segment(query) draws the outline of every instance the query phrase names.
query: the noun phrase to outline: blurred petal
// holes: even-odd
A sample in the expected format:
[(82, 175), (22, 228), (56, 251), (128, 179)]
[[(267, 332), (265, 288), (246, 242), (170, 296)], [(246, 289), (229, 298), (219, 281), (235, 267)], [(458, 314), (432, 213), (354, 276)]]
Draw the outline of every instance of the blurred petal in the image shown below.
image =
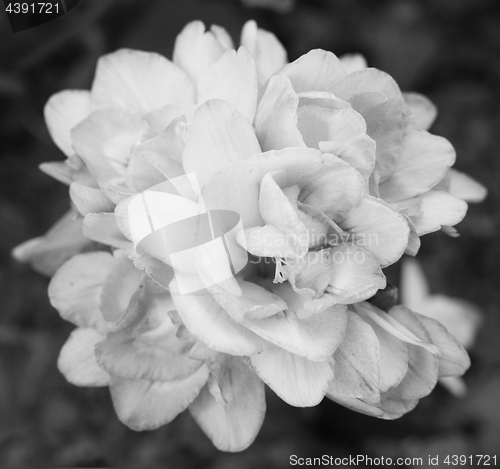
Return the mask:
[(257, 28), (257, 23), (252, 20), (246, 22), (242, 29), (240, 42), (242, 46), (246, 48), (254, 58), (257, 70), (259, 85), (263, 85), (269, 77), (273, 75), (287, 63), (287, 54), (285, 49), (281, 43), (273, 33)]
[(444, 177), (449, 168), (455, 161), (455, 151), (451, 144), (445, 138), (433, 135), (425, 131), (410, 131), (405, 134), (402, 155), (395, 169), (387, 180), (380, 185), (380, 193), (382, 198), (389, 202), (394, 202), (422, 194), (430, 189)]
[(401, 302), (413, 311), (417, 312), (421, 312), (425, 301), (430, 294), (430, 290), (422, 268), (417, 260), (409, 258), (405, 258), (402, 264), (401, 271), (401, 283), (400, 288)]
[(215, 99), (220, 99), (228, 102), (233, 110), (239, 112), (251, 124), (253, 120), (255, 113), (257, 101), (257, 80), (254, 60), (245, 48), (241, 47), (237, 51), (231, 50), (226, 51), (214, 64), (210, 66), (206, 72), (201, 78), (198, 84), (198, 102), (202, 103), (208, 100)]
[(254, 123), (257, 136), (263, 151), (274, 150), (280, 150), (287, 147), (305, 147), (301, 134), (297, 127), (297, 111), (299, 100), (295, 92), (289, 79), (282, 76), (272, 76), (257, 109)]
[[(391, 389), (387, 392), (387, 397), (406, 400), (417, 399), (427, 396), (436, 385), (438, 376), (438, 357), (421, 347), (413, 345), (408, 345), (408, 372), (402, 381), (395, 388)], [(434, 341), (424, 325), (414, 313), (404, 306), (394, 306), (388, 313), (407, 328), (421, 340), (425, 342), (431, 342), (437, 345), (437, 341)]]
[(54, 225), (53, 225), (45, 235), (29, 240), (15, 247), (12, 251), (12, 255), (17, 261), (31, 264), (34, 270), (46, 276), (52, 276), (60, 266), (71, 257), (87, 248), (91, 242), (88, 238), (83, 235), (82, 228), (83, 219), (77, 216), (76, 210), (70, 210)]
[(58, 360), (58, 367), (60, 371), (70, 383), (79, 386), (108, 386), (110, 378), (107, 372), (102, 369), (97, 363), (94, 351), (96, 344), (105, 338), (105, 337), (93, 329), (86, 329), (78, 328), (73, 331), (61, 350)]
[(417, 315), (430, 335), (433, 341), (439, 349), (440, 353), (438, 364), (439, 364), (439, 377), (458, 376), (462, 376), (470, 366), (470, 359), (466, 351), (458, 342), (447, 330), (443, 325), (434, 319), (419, 314)]
[(131, 380), (113, 377), (110, 385), (110, 389), (114, 407), (119, 419), (131, 429), (138, 431), (155, 429), (170, 422), (191, 404), (207, 381), (208, 377), (208, 371), (207, 367), (201, 367), (191, 375), (181, 380), (167, 382), (139, 380)]
[(467, 386), (464, 380), (459, 377), (454, 376), (448, 377), (439, 378), (439, 383), (444, 387), (455, 397), (460, 398), (464, 397), (467, 393)]
[(376, 198), (365, 196), (359, 205), (349, 212), (347, 216), (340, 224), (341, 228), (351, 234), (351, 241), (367, 250), (379, 261), (382, 267), (389, 265), (397, 261), (404, 252), (408, 244), (410, 232), (410, 228), (404, 217)]
[(409, 108), (414, 120), (415, 128), (419, 130), (428, 130), (434, 122), (437, 116), (437, 108), (428, 98), (421, 94), (412, 92), (402, 93), (406, 104)]
[(92, 252), (90, 253), (76, 255), (64, 264), (56, 273), (50, 282), (48, 292), (51, 303), (59, 312), (62, 318), (73, 323), (78, 326), (86, 328), (91, 327), (100, 332), (105, 332), (108, 328), (99, 310), (99, 303), (104, 280), (114, 266), (116, 260), (111, 254), (104, 252)]
[(104, 55), (99, 59), (91, 91), (93, 109), (115, 108), (124, 109), (145, 113), (162, 107), (169, 104), (191, 104), (194, 100), (194, 88), (188, 77), (180, 68), (164, 57), (159, 54), (128, 49), (121, 49), (116, 52)]
[(173, 60), (181, 69), (185, 71), (193, 83), (196, 85), (207, 70), (224, 52), (224, 47), (211, 32), (205, 32), (205, 25), (200, 21), (193, 21), (184, 27), (181, 33), (177, 36), (174, 47)]
[(331, 393), (354, 397), (367, 397), (379, 390), (380, 382), (379, 353), (379, 341), (372, 328), (358, 316), (352, 312), (348, 312), (348, 324), (346, 333), (341, 344), (334, 354), (334, 380), (330, 383), (327, 395), (329, 398)]
[(346, 77), (346, 74), (339, 60), (333, 53), (319, 49), (315, 49), (302, 56), (282, 69), (279, 74), (290, 79), (294, 89), (297, 93), (309, 91), (330, 91), (334, 84)]
[(387, 420), (391, 420), (399, 418), (414, 409), (418, 403), (420, 399), (411, 399), (407, 400), (401, 399), (395, 399), (388, 397), (382, 397), (380, 405), (380, 409), (384, 412), (382, 418)]
[(311, 407), (319, 404), (327, 392), (328, 384), (334, 377), (332, 366), (329, 361), (317, 362), (311, 362), (306, 358), (295, 355), (278, 347), (269, 346), (264, 352), (249, 357), (251, 365), (260, 378), (282, 399), (290, 405), (298, 407)]
[(251, 125), (245, 119), (242, 115), (232, 109), (228, 103), (218, 100), (212, 100), (198, 107), (191, 125), (183, 155), (183, 165), (186, 173), (195, 172), (201, 188), (215, 174), (231, 162), (248, 158), (249, 156), (260, 153), (260, 147)]
[(455, 169), (452, 168), (449, 170), (450, 174), (450, 180), (449, 193), (467, 202), (474, 203), (482, 202), (486, 198), (487, 192), (487, 188), (466, 174)]
[(347, 74), (353, 73), (353, 72), (367, 68), (367, 63), (366, 59), (363, 55), (355, 53), (357, 54), (346, 54), (340, 57), (339, 58), (340, 62), (344, 69)]
[(198, 424), (219, 450), (235, 452), (244, 450), (253, 442), (259, 431), (264, 419), (266, 409), (264, 383), (249, 369), (237, 359), (233, 359), (229, 367), (225, 370), (223, 380), (220, 386), (226, 402), (218, 402), (211, 393), (207, 385), (202, 389), (199, 395), (188, 408)]
[(60, 149), (68, 156), (75, 153), (72, 144), (71, 131), (75, 126), (90, 115), (90, 93), (85, 90), (65, 90), (51, 96), (44, 108), (44, 116), (50, 134), (53, 140)]

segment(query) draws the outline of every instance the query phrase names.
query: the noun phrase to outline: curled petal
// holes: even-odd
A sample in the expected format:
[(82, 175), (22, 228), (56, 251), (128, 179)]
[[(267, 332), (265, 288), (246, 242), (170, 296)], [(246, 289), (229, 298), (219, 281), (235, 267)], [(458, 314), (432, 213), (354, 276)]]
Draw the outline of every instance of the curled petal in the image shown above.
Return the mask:
[(206, 345), (214, 350), (236, 356), (248, 356), (262, 351), (264, 343), (260, 337), (242, 325), (235, 322), (229, 315), (215, 300), (209, 292), (205, 290), (192, 294), (182, 295), (176, 292), (176, 284), (172, 281), (171, 286), (172, 297), (179, 315), (187, 329)]
[(70, 383), (79, 386), (108, 386), (110, 379), (109, 374), (98, 365), (94, 351), (96, 344), (103, 340), (104, 336), (93, 329), (78, 328), (73, 331), (61, 350), (58, 360), (58, 367), (60, 371)]
[(379, 262), (382, 267), (389, 265), (397, 261), (405, 251), (408, 244), (410, 232), (410, 228), (405, 218), (378, 199), (369, 196), (365, 196), (359, 205), (349, 212), (347, 216), (340, 224), (341, 228), (350, 234), (350, 239), (356, 244), (362, 247), (372, 254)]
[(344, 336), (347, 326), (347, 315), (345, 307), (337, 305), (304, 319), (300, 318), (291, 310), (261, 319), (245, 319), (242, 324), (249, 329), (264, 339), (293, 354), (317, 362), (327, 360), (339, 346)]
[(378, 289), (386, 288), (386, 280), (379, 263), (367, 250), (355, 245), (344, 245), (346, 244), (331, 248), (331, 274), (329, 284), (327, 291), (335, 298), (336, 302), (343, 304), (348, 304), (362, 301), (369, 298), (375, 294)]
[(289, 79), (280, 75), (271, 77), (257, 109), (254, 123), (257, 136), (263, 151), (274, 150), (280, 150), (287, 147), (306, 147), (300, 132), (297, 127), (297, 111), (299, 100)]

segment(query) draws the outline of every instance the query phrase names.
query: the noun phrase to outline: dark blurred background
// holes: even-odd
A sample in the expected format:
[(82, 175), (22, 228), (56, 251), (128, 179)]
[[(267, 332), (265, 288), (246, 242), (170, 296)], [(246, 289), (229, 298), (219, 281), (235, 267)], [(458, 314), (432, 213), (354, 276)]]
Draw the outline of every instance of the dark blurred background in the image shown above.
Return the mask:
[[(12, 34), (4, 11), (0, 14), (0, 468), (37, 467), (229, 468), (288, 468), (291, 453), (307, 458), (327, 454), (336, 457), (360, 454), (391, 457), (437, 456), (500, 453), (500, 184), (500, 4), (497, 0), (399, 0), (395, 1), (355, 0), (244, 0), (80, 0), (80, 4), (66, 15), (40, 27)], [(288, 49), (290, 61), (313, 48), (323, 48), (337, 53), (362, 52), (372, 65), (392, 74), (404, 90), (426, 93), (441, 111), (432, 131), (450, 139), (458, 151), (457, 168), (467, 172), (490, 189), (485, 203), (471, 207), (465, 221), (458, 226), (461, 237), (453, 239), (439, 232), (425, 237), (419, 256), (434, 291), (464, 298), (477, 304), (484, 312), (484, 324), (472, 355), (473, 365), (466, 378), (470, 393), (463, 399), (453, 398), (440, 386), (409, 415), (391, 423), (352, 413), (327, 400), (314, 409), (291, 408), (269, 392), (267, 419), (253, 446), (239, 454), (218, 453), (186, 412), (171, 424), (156, 431), (135, 434), (121, 424), (115, 416), (107, 389), (74, 388), (57, 372), (57, 354), (73, 326), (62, 321), (47, 300), (47, 279), (12, 260), (9, 251), (20, 242), (43, 233), (70, 207), (67, 188), (37, 170), (40, 162), (64, 159), (62, 154), (50, 140), (42, 115), (43, 106), (52, 93), (69, 88), (89, 88), (98, 56), (124, 46), (172, 55), (173, 41), (186, 22), (196, 19), (226, 27), (237, 43), (243, 22), (253, 18), (263, 27), (275, 33)], [(398, 266), (389, 270), (389, 277), (397, 280)]]

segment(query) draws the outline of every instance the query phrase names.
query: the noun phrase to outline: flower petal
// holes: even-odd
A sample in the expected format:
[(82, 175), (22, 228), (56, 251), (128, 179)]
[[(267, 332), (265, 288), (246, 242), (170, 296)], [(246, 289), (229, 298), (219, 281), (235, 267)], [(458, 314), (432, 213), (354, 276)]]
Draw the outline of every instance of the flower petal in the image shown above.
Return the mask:
[(51, 303), (59, 312), (62, 318), (84, 328), (94, 328), (100, 332), (105, 332), (108, 327), (99, 310), (99, 302), (104, 280), (115, 264), (116, 260), (110, 253), (100, 251), (76, 255), (64, 264), (56, 273), (50, 282), (48, 292)]
[(108, 212), (114, 210), (114, 204), (98, 189), (74, 182), (71, 183), (69, 192), (71, 200), (81, 214), (84, 216), (89, 213), (98, 212)]
[(474, 203), (482, 202), (487, 196), (487, 188), (466, 174), (455, 169), (451, 168), (449, 171), (450, 175), (449, 189), (449, 193), (467, 202)]
[(207, 381), (208, 377), (208, 368), (200, 367), (195, 373), (181, 380), (167, 382), (140, 380), (131, 380), (115, 377), (111, 379), (110, 389), (114, 407), (119, 419), (131, 429), (138, 431), (155, 429), (170, 422), (191, 404)]
[(169, 60), (159, 54), (128, 49), (121, 49), (116, 52), (104, 55), (99, 59), (91, 91), (93, 109), (117, 108), (146, 113), (170, 104), (191, 104), (194, 100), (194, 88), (185, 72)]
[(356, 245), (349, 245), (345, 244), (331, 248), (331, 274), (329, 284), (327, 291), (335, 298), (336, 302), (343, 304), (347, 304), (354, 303), (368, 299), (375, 294), (378, 289), (386, 288), (386, 280), (379, 263), (368, 251)]
[(367, 63), (366, 59), (363, 55), (355, 53), (356, 54), (345, 54), (339, 58), (342, 65), (347, 74), (353, 73), (353, 72), (367, 68)]
[[(204, 188), (202, 194), (206, 205), (212, 209), (226, 209), (235, 211), (240, 214), (243, 226), (248, 227), (262, 226), (264, 223), (259, 211), (258, 198), (260, 181), (266, 173), (282, 170), (287, 173), (287, 181), (290, 186), (313, 179), (313, 175), (328, 173), (329, 168), (333, 173), (337, 169), (343, 169), (345, 164), (338, 158), (331, 155), (323, 155), (318, 150), (302, 148), (287, 148), (282, 150), (263, 153), (244, 160), (228, 164), (215, 174)], [(316, 186), (312, 184), (312, 190)], [(336, 177), (330, 175), (326, 177)]]
[(428, 98), (421, 94), (412, 92), (407, 92), (403, 94), (406, 105), (408, 106), (414, 121), (414, 127), (419, 130), (428, 130), (434, 122), (437, 116), (437, 108)]
[(214, 350), (236, 356), (247, 356), (258, 353), (262, 350), (264, 343), (261, 338), (243, 326), (235, 322), (229, 315), (215, 300), (209, 292), (205, 290), (192, 294), (182, 295), (177, 292), (175, 281), (171, 285), (171, 291), (173, 300), (178, 313), (187, 329), (206, 345)]
[(467, 203), (460, 199), (448, 193), (439, 191), (429, 191), (419, 197), (419, 206), (420, 210), (418, 216), (412, 217), (412, 221), (419, 236), (432, 232), (437, 231), (444, 226), (453, 226), (460, 222), (465, 217), (468, 207)]
[(352, 312), (348, 312), (348, 324), (346, 333), (341, 344), (334, 354), (334, 380), (330, 383), (327, 395), (330, 398), (330, 393), (353, 397), (367, 397), (378, 391), (380, 386), (379, 343), (377, 336), (371, 327), (358, 316)]
[(333, 53), (319, 49), (315, 49), (302, 56), (282, 69), (279, 74), (290, 79), (294, 89), (297, 93), (311, 91), (328, 91), (332, 88), (334, 84), (347, 77), (339, 59)]
[(242, 29), (240, 41), (241, 45), (247, 49), (254, 58), (256, 65), (259, 85), (262, 86), (267, 80), (287, 63), (287, 52), (281, 43), (272, 32), (257, 28), (257, 23), (252, 20), (246, 22)]
[(383, 418), (383, 411), (377, 407), (360, 399), (343, 395), (338, 393), (330, 392), (327, 393), (327, 397), (337, 403), (351, 410), (367, 415), (380, 418)]
[(115, 216), (113, 213), (90, 213), (85, 218), (83, 222), (83, 234), (88, 238), (94, 241), (110, 246), (118, 248), (126, 248), (130, 243), (128, 239), (124, 236), (117, 226)]
[(220, 99), (226, 101), (231, 105), (232, 109), (240, 113), (251, 124), (254, 118), (257, 102), (257, 78), (254, 60), (248, 51), (241, 46), (238, 51), (232, 50), (226, 51), (214, 64), (209, 67), (205, 73), (200, 79), (198, 85), (198, 102), (202, 103), (208, 100), (215, 99)]
[(193, 21), (184, 27), (181, 33), (177, 36), (174, 47), (173, 56), (173, 60), (181, 69), (185, 71), (193, 83), (197, 84), (210, 66), (224, 53), (225, 48), (211, 32), (205, 32), (205, 25), (200, 21)]
[(341, 228), (350, 234), (351, 241), (367, 250), (379, 261), (382, 267), (389, 265), (397, 261), (404, 252), (408, 244), (410, 232), (410, 228), (404, 217), (376, 198), (365, 196), (359, 205), (350, 211), (347, 216), (340, 224)]
[(264, 383), (238, 359), (233, 359), (224, 374), (224, 378), (220, 386), (226, 402), (218, 402), (210, 392), (209, 387), (205, 386), (197, 397), (189, 407), (191, 413), (198, 424), (219, 450), (235, 452), (244, 450), (253, 442), (261, 427), (264, 419), (266, 408)]
[(110, 322), (114, 322), (121, 318), (124, 314), (129, 305), (130, 301), (142, 282), (143, 276), (140, 270), (136, 269), (132, 261), (126, 257), (119, 257), (106, 277), (103, 284), (100, 299), (99, 308), (104, 319)]
[(285, 77), (278, 75), (270, 79), (263, 96), (259, 103), (256, 113), (254, 124), (259, 141), (263, 151), (274, 150), (280, 150), (287, 147), (306, 147), (300, 132), (297, 127), (297, 111), (299, 99), (293, 88), (291, 81)]
[[(345, 307), (338, 305), (304, 319), (300, 318), (290, 310), (276, 314), (272, 316), (260, 319), (244, 319), (243, 325), (264, 339), (285, 350), (295, 355), (306, 358), (312, 361), (319, 362), (329, 359), (342, 342), (347, 326), (347, 313)], [(279, 296), (282, 285), (277, 285), (274, 290)]]
[(74, 255), (88, 247), (91, 243), (89, 239), (82, 234), (82, 227), (83, 219), (77, 216), (77, 212), (73, 209), (69, 211), (49, 229), (45, 235), (26, 241), (13, 249), (12, 254), (17, 261), (31, 264), (34, 270), (46, 276), (52, 276), (61, 265)]
[(413, 311), (418, 312), (423, 312), (423, 306), (426, 300), (430, 295), (430, 289), (421, 266), (417, 260), (409, 258), (405, 258), (402, 264), (401, 270), (400, 291), (401, 302)]
[(403, 147), (404, 122), (402, 109), (396, 100), (387, 98), (384, 94), (377, 92), (361, 92), (350, 98), (350, 102), (353, 108), (365, 119), (367, 127), (366, 132), (376, 143), (376, 166), (381, 181), (385, 180), (391, 173), (394, 169), (400, 157)]
[(403, 142), (403, 149), (401, 158), (389, 178), (380, 184), (380, 193), (382, 198), (389, 202), (397, 202), (426, 192), (438, 183), (445, 175), (449, 168), (455, 162), (455, 151), (451, 144), (445, 138), (433, 135), (425, 131), (414, 131), (406, 132)]
[(72, 145), (71, 130), (80, 122), (87, 118), (91, 111), (90, 94), (87, 90), (65, 90), (51, 96), (44, 108), (44, 116), (50, 134), (53, 140), (60, 149), (68, 156), (73, 155), (75, 152)]
[(109, 374), (98, 365), (94, 351), (96, 344), (105, 338), (104, 336), (93, 329), (78, 328), (73, 331), (61, 350), (58, 360), (58, 367), (60, 371), (70, 383), (79, 386), (108, 386), (110, 379)]
[(95, 112), (73, 129), (71, 133), (75, 150), (84, 161), (92, 174), (98, 179), (109, 179), (116, 176), (124, 175), (126, 167), (131, 156), (135, 145), (140, 141), (144, 127), (144, 123), (138, 114), (133, 114), (126, 111), (109, 110)]
[(260, 153), (260, 147), (251, 125), (241, 114), (233, 110), (228, 103), (218, 100), (212, 100), (198, 107), (188, 134), (183, 156), (183, 165), (186, 173), (195, 172), (201, 188), (212, 176), (231, 162), (247, 158), (252, 155)]
[[(438, 357), (423, 348), (410, 344), (408, 347), (408, 371), (405, 377), (395, 388), (391, 389), (387, 392), (387, 397), (406, 400), (418, 399), (427, 396), (436, 385), (438, 376)], [(414, 313), (406, 307), (399, 305), (390, 309), (389, 314), (402, 324), (418, 337), (421, 341), (437, 343), (431, 337), (424, 325)]]
[(270, 346), (263, 352), (250, 357), (251, 366), (262, 380), (282, 399), (290, 405), (298, 407), (311, 407), (319, 404), (327, 392), (328, 384), (334, 377), (332, 366), (329, 361), (313, 362), (275, 346)]
[(436, 345), (440, 352), (438, 363), (439, 365), (439, 378), (444, 377), (459, 376), (463, 375), (470, 366), (470, 359), (467, 353), (463, 347), (448, 331), (441, 323), (434, 319), (421, 314), (416, 314), (430, 335), (432, 340)]

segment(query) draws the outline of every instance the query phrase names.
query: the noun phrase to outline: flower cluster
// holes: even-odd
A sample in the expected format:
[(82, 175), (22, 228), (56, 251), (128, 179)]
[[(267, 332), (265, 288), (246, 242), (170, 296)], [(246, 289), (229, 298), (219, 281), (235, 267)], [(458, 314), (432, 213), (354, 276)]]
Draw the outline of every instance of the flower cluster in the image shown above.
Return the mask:
[[(351, 409), (386, 419), (397, 418), (410, 410), (434, 388), (438, 378), (463, 374), (470, 364), (466, 351), (440, 323), (403, 306), (373, 301), (374, 295), (387, 285), (382, 269), (419, 249), (421, 235), (441, 229), (451, 236), (467, 210), (466, 201), (479, 201), (486, 195), (483, 186), (452, 168), (456, 152), (447, 140), (427, 132), (437, 113), (431, 102), (419, 94), (403, 94), (389, 74), (367, 67), (362, 56), (337, 57), (332, 53), (316, 49), (288, 64), (285, 50), (274, 35), (249, 22), (244, 26), (238, 50), (225, 29), (196, 22), (188, 24), (176, 40), (172, 61), (155, 54), (123, 49), (100, 58), (91, 90), (64, 91), (51, 97), (44, 112), (52, 138), (68, 159), (42, 165), (42, 170), (68, 185), (73, 208), (48, 234), (17, 247), (13, 255), (52, 277), (49, 298), (62, 317), (77, 326), (60, 353), (59, 368), (70, 382), (82, 386), (109, 386), (118, 418), (135, 430), (151, 429), (166, 424), (186, 408), (219, 449), (236, 452), (250, 445), (262, 425), (265, 409), (264, 383), (291, 406), (316, 406), (325, 396)], [(207, 255), (192, 265), (176, 265), (155, 243), (143, 241), (164, 228), (207, 211), (235, 212), (242, 222), (232, 247), (250, 257), (247, 265), (218, 282), (205, 278), (226, 267)], [(177, 271), (203, 280), (204, 288), (185, 295)], [(179, 182), (195, 178), (196, 184), (188, 187)]]

